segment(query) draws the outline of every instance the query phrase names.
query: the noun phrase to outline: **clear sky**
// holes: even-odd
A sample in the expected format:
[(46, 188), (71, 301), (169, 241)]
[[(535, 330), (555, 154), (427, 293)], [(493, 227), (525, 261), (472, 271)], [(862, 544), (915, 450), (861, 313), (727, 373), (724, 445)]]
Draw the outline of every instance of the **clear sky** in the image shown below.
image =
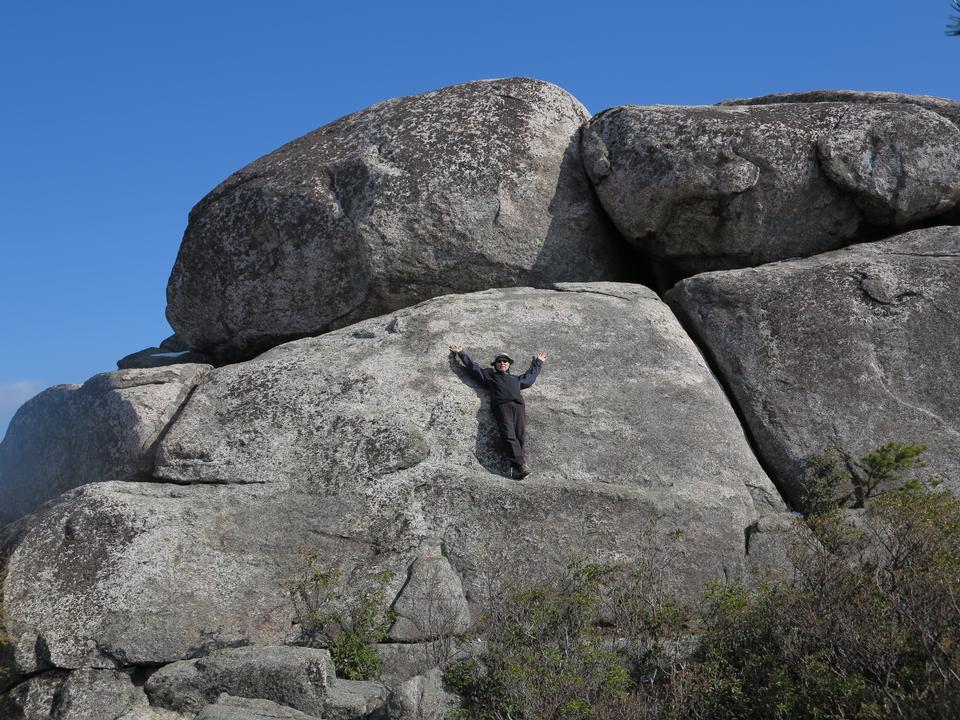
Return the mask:
[(617, 104), (702, 104), (775, 92), (831, 88), (898, 91), (960, 98), (960, 39), (944, 35), (951, 13), (949, 0), (846, 0), (687, 2), (622, 1), (353, 2), (209, 0), (48, 1), (0, 0), (0, 430), (1, 435), (16, 407), (46, 385), (81, 382), (97, 372), (112, 370), (122, 355), (158, 343), (171, 333), (164, 316), (166, 286), (191, 206), (231, 172), (299, 135), (378, 101), (476, 79), (522, 75), (552, 81), (576, 95), (593, 113)]

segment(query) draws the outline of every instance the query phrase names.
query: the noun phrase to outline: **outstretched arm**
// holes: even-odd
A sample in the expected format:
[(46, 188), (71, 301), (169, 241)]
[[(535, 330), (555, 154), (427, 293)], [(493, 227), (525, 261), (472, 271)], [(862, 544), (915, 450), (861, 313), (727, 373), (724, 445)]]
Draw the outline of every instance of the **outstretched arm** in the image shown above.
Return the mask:
[(537, 378), (541, 370), (546, 357), (545, 353), (541, 351), (535, 355), (528, 371), (522, 375), (519, 379), (521, 389), (525, 389), (533, 385)]
[(481, 367), (468, 356), (461, 345), (457, 344), (450, 345), (450, 351), (456, 354), (459, 358), (472, 377), (482, 384), (486, 386), (486, 378)]

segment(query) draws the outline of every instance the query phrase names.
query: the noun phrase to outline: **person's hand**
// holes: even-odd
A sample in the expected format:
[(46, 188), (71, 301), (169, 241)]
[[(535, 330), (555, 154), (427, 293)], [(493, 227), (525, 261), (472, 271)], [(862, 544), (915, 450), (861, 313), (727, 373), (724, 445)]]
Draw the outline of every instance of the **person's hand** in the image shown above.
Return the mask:
[(462, 345), (456, 344), (452, 344), (449, 348), (451, 352), (456, 353), (462, 352), (463, 348)]
[(542, 362), (546, 360), (546, 355), (544, 351), (540, 351), (536, 354), (535, 358)]

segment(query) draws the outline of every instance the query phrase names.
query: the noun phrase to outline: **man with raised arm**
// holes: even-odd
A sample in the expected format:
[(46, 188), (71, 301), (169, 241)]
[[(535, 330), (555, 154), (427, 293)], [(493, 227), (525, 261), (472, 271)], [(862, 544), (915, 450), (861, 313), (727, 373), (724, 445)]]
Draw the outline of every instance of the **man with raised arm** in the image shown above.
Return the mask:
[(467, 355), (460, 344), (452, 344), (449, 350), (456, 354), (473, 377), (490, 392), (492, 408), (514, 477), (521, 479), (529, 475), (530, 471), (525, 463), (524, 442), (526, 421), (525, 406), (521, 391), (533, 385), (539, 374), (547, 355), (541, 351), (536, 354), (528, 371), (520, 376), (511, 375), (508, 370), (513, 361), (506, 353), (498, 353), (491, 364), (493, 369), (483, 369)]

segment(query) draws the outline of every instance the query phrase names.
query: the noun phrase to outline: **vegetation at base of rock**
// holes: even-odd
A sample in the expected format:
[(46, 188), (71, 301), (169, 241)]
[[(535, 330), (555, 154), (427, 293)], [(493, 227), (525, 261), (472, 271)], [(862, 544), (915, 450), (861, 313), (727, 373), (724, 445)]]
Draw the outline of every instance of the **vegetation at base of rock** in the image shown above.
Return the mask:
[(811, 515), (819, 515), (838, 507), (846, 506), (861, 508), (884, 488), (898, 487), (924, 482), (937, 485), (938, 480), (934, 478), (907, 477), (908, 472), (926, 467), (926, 462), (922, 456), (927, 449), (927, 445), (890, 441), (869, 452), (857, 461), (832, 444), (828, 444), (822, 451), (811, 458), (806, 475), (806, 493), (803, 500), (804, 507)]
[(463, 698), (463, 707), (447, 718), (470, 720), (497, 720), (511, 718), (587, 719), (624, 711), (623, 717), (641, 717), (634, 714), (639, 685), (660, 674), (670, 663), (660, 639), (679, 635), (688, 624), (689, 612), (675, 603), (653, 573), (655, 563), (633, 568), (575, 562), (560, 576), (543, 583), (512, 592), (482, 620), (481, 630), (486, 649), (476, 657), (448, 666), (443, 681)]
[[(655, 594), (654, 611), (631, 626), (629, 617), (603, 616), (602, 610), (624, 587), (617, 569), (576, 565), (557, 583), (518, 590), (485, 629), (487, 643), (481, 655), (447, 669), (444, 681), (464, 698), (459, 717), (468, 720), (661, 718), (675, 720), (930, 719), (960, 717), (960, 500), (928, 479), (909, 478), (901, 487), (871, 498), (865, 510), (852, 510), (835, 505), (799, 521), (791, 555), (795, 570), (789, 579), (758, 578), (753, 585), (722, 581), (708, 587), (696, 614), (677, 607), (666, 594)], [(919, 466), (923, 447), (888, 443), (860, 460), (877, 478), (892, 473), (899, 477)], [(684, 634), (697, 640), (697, 649), (682, 658), (660, 652), (645, 656), (639, 649), (664, 646), (655, 640)], [(642, 621), (652, 616), (662, 619), (647, 627)]]
[(325, 647), (330, 651), (338, 677), (353, 680), (372, 680), (379, 676), (382, 664), (374, 646), (385, 639), (396, 617), (388, 603), (385, 588), (394, 575), (388, 571), (379, 572), (363, 587), (349, 593), (344, 592), (340, 568), (325, 567), (318, 552), (308, 552), (305, 556), (305, 565), (302, 575), (295, 583), (291, 593), (295, 611), (295, 622), (299, 625), (302, 643), (312, 647)]

